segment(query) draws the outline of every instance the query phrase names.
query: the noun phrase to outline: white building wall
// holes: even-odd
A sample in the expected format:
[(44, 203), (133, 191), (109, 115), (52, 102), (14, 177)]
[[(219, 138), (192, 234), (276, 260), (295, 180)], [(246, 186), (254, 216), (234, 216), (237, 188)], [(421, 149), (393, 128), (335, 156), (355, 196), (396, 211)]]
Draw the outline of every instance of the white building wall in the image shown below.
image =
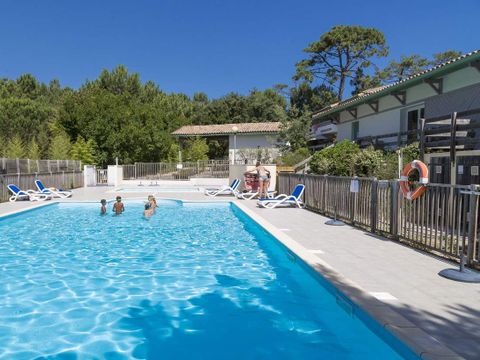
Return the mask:
[(463, 87), (476, 84), (480, 82), (480, 71), (473, 67), (467, 67), (452, 73), (444, 77), (444, 84), (443, 82), (444, 92), (456, 90)]
[(366, 117), (359, 122), (359, 137), (369, 136), (374, 135), (379, 135), (391, 133), (400, 131), (400, 108), (380, 113), (375, 116), (370, 116)]
[(229, 136), (229, 160), (232, 161), (234, 157), (236, 161), (244, 162), (246, 159), (249, 163), (253, 162), (259, 158), (264, 162), (270, 162), (279, 156), (279, 150), (277, 147), (277, 136), (268, 134), (236, 134), (236, 149), (234, 152), (235, 146), (234, 134)]
[[(244, 149), (252, 148), (256, 148), (259, 146), (262, 148), (271, 148), (275, 146), (276, 142), (276, 137), (271, 135), (253, 134), (237, 134), (236, 139), (236, 143), (237, 149), (246, 148)], [(229, 135), (229, 148), (232, 149), (234, 148), (234, 135)]]

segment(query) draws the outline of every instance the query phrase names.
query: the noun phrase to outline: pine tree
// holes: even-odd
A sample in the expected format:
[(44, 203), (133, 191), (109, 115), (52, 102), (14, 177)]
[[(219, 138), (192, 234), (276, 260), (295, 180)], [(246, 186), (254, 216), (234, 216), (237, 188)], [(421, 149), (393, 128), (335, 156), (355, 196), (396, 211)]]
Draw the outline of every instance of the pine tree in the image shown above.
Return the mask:
[(14, 159), (19, 158), (25, 158), (25, 152), (24, 145), (21, 139), (18, 135), (15, 135), (7, 144), (4, 154), (6, 158)]
[(50, 144), (49, 151), (49, 158), (53, 160), (65, 160), (70, 158), (71, 144), (68, 136), (64, 133), (59, 132), (53, 139)]
[(195, 138), (189, 142), (189, 146), (186, 150), (186, 156), (185, 156), (188, 161), (207, 160), (208, 160), (208, 152), (209, 148), (206, 142), (206, 139), (202, 138)]
[(38, 144), (35, 139), (36, 138), (32, 138), (29, 144), (28, 143), (26, 154), (28, 159), (36, 160), (40, 159), (40, 148)]
[(95, 145), (94, 141), (90, 138), (87, 142), (83, 137), (78, 136), (77, 141), (73, 145), (71, 151), (71, 155), (74, 160), (80, 160), (84, 164), (95, 164)]

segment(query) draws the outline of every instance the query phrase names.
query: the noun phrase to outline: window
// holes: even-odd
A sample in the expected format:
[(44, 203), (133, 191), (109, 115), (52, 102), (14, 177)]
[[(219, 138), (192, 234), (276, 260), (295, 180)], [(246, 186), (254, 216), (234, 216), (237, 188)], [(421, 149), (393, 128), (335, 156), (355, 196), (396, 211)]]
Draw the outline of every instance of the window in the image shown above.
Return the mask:
[[(418, 130), (419, 128), (419, 119), (424, 117), (424, 108), (419, 108), (421, 109), (417, 109), (409, 111), (408, 110), (407, 117), (407, 130), (409, 131)], [(408, 139), (409, 141), (413, 141), (418, 140), (418, 134), (414, 133), (410, 133), (412, 134), (408, 134)]]
[(359, 122), (357, 121), (353, 122), (352, 121), (351, 130), (351, 139), (354, 140), (358, 138), (359, 132)]

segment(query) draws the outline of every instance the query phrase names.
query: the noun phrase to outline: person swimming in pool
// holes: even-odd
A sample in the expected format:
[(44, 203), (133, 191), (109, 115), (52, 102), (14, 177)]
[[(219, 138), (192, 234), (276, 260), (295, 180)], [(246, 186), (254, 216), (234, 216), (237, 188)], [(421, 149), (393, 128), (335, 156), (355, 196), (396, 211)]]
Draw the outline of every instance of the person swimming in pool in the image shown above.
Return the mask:
[(101, 215), (105, 215), (107, 212), (107, 206), (106, 208), (107, 203), (106, 199), (103, 199), (99, 202), (101, 203), (101, 207), (100, 212), (101, 210)]
[(154, 213), (154, 209), (153, 209), (151, 204), (150, 202), (146, 202), (144, 206), (144, 216), (147, 218), (151, 217)]
[(122, 204), (122, 200), (121, 196), (117, 196), (116, 199), (116, 201), (113, 206), (113, 209), (112, 209), (116, 215), (119, 215), (124, 212), (125, 208), (123, 202)]
[(148, 197), (148, 201), (150, 205), (150, 206), (153, 211), (153, 213), (158, 206), (155, 198), (153, 195), (149, 195)]

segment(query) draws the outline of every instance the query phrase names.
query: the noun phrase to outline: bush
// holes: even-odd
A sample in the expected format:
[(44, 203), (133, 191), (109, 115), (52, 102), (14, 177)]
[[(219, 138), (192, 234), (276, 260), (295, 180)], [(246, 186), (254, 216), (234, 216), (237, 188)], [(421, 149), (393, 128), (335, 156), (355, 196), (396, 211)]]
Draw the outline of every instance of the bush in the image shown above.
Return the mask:
[(353, 176), (355, 172), (355, 167), (354, 165), (359, 153), (361, 152), (360, 148), (356, 143), (345, 140), (333, 146), (320, 150), (314, 154), (310, 163), (310, 167), (313, 173), (341, 176)]
[(311, 155), (309, 150), (306, 148), (300, 148), (295, 151), (291, 152), (288, 152), (284, 154), (280, 157), (276, 159), (276, 163), (279, 165), (284, 166), (293, 166), (299, 163), (307, 158)]
[[(311, 172), (318, 174), (324, 174), (340, 176), (374, 177), (381, 179), (389, 180), (398, 178), (398, 156), (396, 152), (386, 152), (369, 147), (361, 150), (357, 144), (345, 140), (333, 146), (319, 151), (314, 154), (310, 163)], [(419, 151), (418, 144), (410, 144), (402, 149), (403, 153), (403, 162), (402, 167), (406, 164), (419, 157)]]

